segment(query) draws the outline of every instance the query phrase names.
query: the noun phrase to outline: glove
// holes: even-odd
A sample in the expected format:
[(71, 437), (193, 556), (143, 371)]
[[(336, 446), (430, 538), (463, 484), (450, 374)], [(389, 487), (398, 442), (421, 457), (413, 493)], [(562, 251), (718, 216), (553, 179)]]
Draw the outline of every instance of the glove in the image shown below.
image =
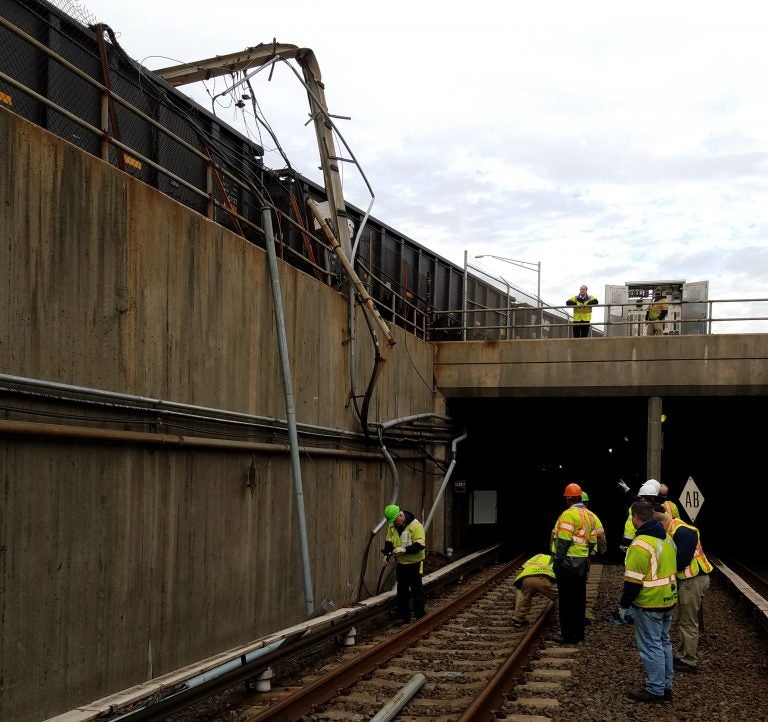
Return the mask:
[(619, 479), (618, 485), (620, 489), (624, 492), (628, 492), (629, 490), (629, 486), (621, 479)]
[(624, 607), (619, 607), (617, 611), (617, 615), (620, 620), (623, 624), (628, 622), (627, 615), (629, 613), (629, 609)]
[(621, 553), (626, 553), (628, 546), (624, 545), (620, 545), (618, 548)]
[(394, 555), (398, 556), (405, 553), (405, 548), (401, 546), (397, 546), (399, 547), (394, 548), (393, 553)]

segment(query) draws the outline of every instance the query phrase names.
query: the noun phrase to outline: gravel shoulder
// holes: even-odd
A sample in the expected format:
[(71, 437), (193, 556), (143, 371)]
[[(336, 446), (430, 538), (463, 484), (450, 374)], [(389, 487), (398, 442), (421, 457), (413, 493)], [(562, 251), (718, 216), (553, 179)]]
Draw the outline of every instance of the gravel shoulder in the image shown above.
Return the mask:
[[(623, 566), (605, 564), (594, 619), (587, 629), (587, 637), (579, 652), (582, 662), (560, 701), (560, 710), (550, 715), (556, 722), (576, 720), (583, 722), (626, 720), (652, 720), (662, 722), (768, 721), (768, 636), (751, 618), (750, 611), (741, 605), (722, 579), (714, 573), (711, 586), (704, 599), (704, 630), (700, 639), (698, 673), (676, 673), (673, 689), (673, 702), (662, 705), (642, 704), (626, 699), (623, 692), (644, 687), (644, 671), (634, 642), (634, 627), (610, 624), (606, 618), (618, 605), (622, 584)], [(673, 646), (677, 643), (676, 624), (672, 625)]]

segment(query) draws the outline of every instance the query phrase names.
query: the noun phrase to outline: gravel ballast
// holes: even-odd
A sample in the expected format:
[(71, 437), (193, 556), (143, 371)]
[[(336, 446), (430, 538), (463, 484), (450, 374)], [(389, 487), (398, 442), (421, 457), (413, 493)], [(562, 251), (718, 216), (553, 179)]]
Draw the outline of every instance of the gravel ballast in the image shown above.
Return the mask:
[[(606, 620), (608, 615), (617, 608), (622, 586), (623, 567), (619, 565), (604, 565), (599, 595), (594, 611), (594, 621), (587, 628), (586, 641), (578, 647), (581, 664), (574, 665), (572, 680), (566, 683), (565, 694), (560, 697), (560, 711), (549, 711), (547, 715), (558, 722), (577, 720), (581, 722), (627, 720), (652, 720), (662, 722), (768, 721), (768, 636), (752, 617), (751, 609), (740, 603), (723, 578), (713, 572), (711, 586), (704, 599), (704, 627), (699, 646), (699, 667), (696, 673), (676, 673), (674, 681), (672, 702), (662, 704), (639, 703), (626, 699), (624, 692), (644, 687), (645, 674), (635, 645), (633, 625), (614, 625)], [(676, 624), (672, 624), (673, 649), (677, 642)]]

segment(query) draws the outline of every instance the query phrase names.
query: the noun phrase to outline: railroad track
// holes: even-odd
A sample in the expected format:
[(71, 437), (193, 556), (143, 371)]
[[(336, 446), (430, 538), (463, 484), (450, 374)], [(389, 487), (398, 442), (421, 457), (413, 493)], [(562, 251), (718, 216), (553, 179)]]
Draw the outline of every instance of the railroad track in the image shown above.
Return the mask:
[[(555, 645), (546, 640), (554, 621), (548, 602), (536, 600), (530, 615), (531, 625), (523, 632), (508, 625), (514, 598), (512, 580), (524, 557), (507, 564), (498, 564), (498, 557), (485, 557), (487, 565), (463, 569), (447, 583), (444, 578), (429, 594), (429, 614), (417, 624), (395, 626), (386, 614), (386, 599), (371, 598), (380, 613), (356, 618), (358, 643), (345, 647), (346, 636), (338, 636), (305, 648), (296, 656), (262, 657), (257, 666), (244, 666), (224, 692), (220, 686), (191, 704), (167, 706), (173, 699), (145, 701), (139, 706), (105, 707), (102, 715), (87, 716), (87, 720), (162, 720), (166, 722), (255, 722), (259, 720), (345, 721), (397, 719), (404, 722), (487, 720), (515, 722), (574, 719), (575, 710), (590, 709), (597, 703), (611, 707), (614, 719), (634, 719), (635, 703), (624, 698), (623, 691), (635, 685), (636, 651), (626, 649), (632, 631), (606, 623), (620, 593), (622, 568), (617, 565), (593, 565), (588, 586), (588, 614), (597, 624), (588, 635), (588, 644), (572, 648)], [(748, 669), (758, 670), (751, 685), (762, 690), (764, 659), (759, 650), (759, 637), (752, 638), (743, 620), (748, 616), (765, 622), (768, 603), (751, 591), (745, 595), (743, 581), (716, 559), (717, 575), (707, 603), (707, 622), (699, 679), (717, 692), (718, 704), (713, 707), (716, 719), (720, 705), (740, 711), (732, 718), (745, 718), (744, 689), (733, 686), (733, 679)], [(675, 682), (675, 703), (655, 711), (658, 722), (670, 722), (694, 705), (704, 704), (695, 686), (684, 676)], [(728, 647), (732, 626), (741, 622), (742, 628), (736, 667), (726, 668), (731, 655), (714, 663), (713, 655)], [(609, 680), (593, 671), (624, 660)], [(156, 682), (156, 689), (177, 691), (169, 679)], [(333, 617), (337, 632), (343, 630), (346, 616)], [(317, 640), (322, 625), (309, 636)], [(739, 593), (728, 601), (732, 589)]]
[(711, 561), (716, 568), (736, 592), (741, 603), (751, 609), (753, 618), (759, 623), (764, 630), (768, 632), (768, 576), (765, 564), (747, 563), (741, 562), (729, 557), (712, 557)]
[[(536, 599), (530, 615), (531, 625), (521, 631), (509, 623), (514, 603), (513, 579), (521, 563), (520, 559), (505, 565), (496, 565), (477, 574), (480, 578), (419, 621), (403, 627), (382, 629), (369, 644), (348, 648), (342, 657), (288, 686), (278, 687), (237, 712), (234, 718), (244, 722), (263, 722), (267, 720), (371, 720), (396, 719), (411, 722), (492, 719), (536, 719), (540, 711), (559, 706), (556, 694), (565, 678), (570, 677), (570, 667), (577, 650), (543, 641), (550, 631), (554, 605), (546, 600)], [(601, 567), (595, 567), (590, 582), (590, 597), (596, 596)]]
[(718, 566), (725, 565), (738, 575), (741, 579), (763, 598), (768, 598), (768, 570), (764, 564), (759, 567), (753, 563), (747, 563), (738, 561), (732, 557), (724, 556), (712, 557), (713, 563)]

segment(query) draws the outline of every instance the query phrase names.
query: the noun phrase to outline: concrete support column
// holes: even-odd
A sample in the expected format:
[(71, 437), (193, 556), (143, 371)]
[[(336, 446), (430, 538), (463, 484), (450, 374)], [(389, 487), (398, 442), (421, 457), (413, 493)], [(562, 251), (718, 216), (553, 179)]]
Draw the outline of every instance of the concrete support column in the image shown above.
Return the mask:
[(646, 461), (646, 478), (653, 478), (661, 481), (661, 453), (663, 444), (661, 419), (662, 411), (662, 398), (657, 396), (648, 398), (647, 444)]

